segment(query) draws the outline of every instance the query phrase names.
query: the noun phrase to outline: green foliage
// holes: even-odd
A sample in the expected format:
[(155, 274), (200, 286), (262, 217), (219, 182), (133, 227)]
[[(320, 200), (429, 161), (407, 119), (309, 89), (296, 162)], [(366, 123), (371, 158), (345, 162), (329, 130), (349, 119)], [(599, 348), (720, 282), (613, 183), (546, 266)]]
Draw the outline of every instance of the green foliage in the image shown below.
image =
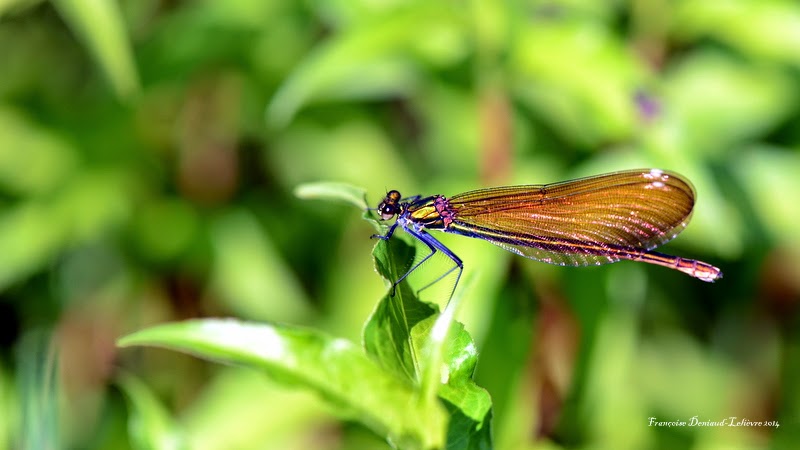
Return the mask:
[[(460, 324), (452, 324), (455, 302), (440, 316), (433, 307), (419, 301), (407, 283), (401, 283), (394, 296), (389, 293), (381, 300), (364, 328), (364, 350), (360, 350), (347, 340), (332, 337), (316, 330), (218, 319), (198, 320), (162, 325), (139, 331), (120, 340), (119, 346), (143, 345), (165, 347), (214, 361), (251, 367), (265, 372), (283, 385), (308, 389), (326, 399), (339, 417), (359, 421), (401, 449), (459, 448), (468, 449), (489, 447), (491, 443), (489, 418), (491, 405), (488, 393), (475, 385), (471, 379), (478, 359), (475, 344)], [(388, 282), (398, 278), (413, 249), (399, 239), (388, 241), (379, 240), (375, 249), (376, 267)], [(135, 380), (127, 378), (122, 384), (135, 407), (133, 415), (137, 422), (158, 422), (157, 426), (144, 427), (144, 432), (165, 428), (163, 414), (153, 403), (151, 397)], [(315, 192), (319, 196), (352, 200), (353, 189), (346, 187), (316, 186), (300, 189), (303, 193)], [(139, 439), (145, 442), (163, 442), (167, 438), (150, 436)], [(160, 445), (142, 445), (141, 448), (165, 448)], [(437, 400), (437, 395), (447, 402), (448, 408)]]
[(404, 448), (426, 448), (441, 447), (444, 435), (438, 429), (446, 423), (444, 411), (439, 405), (421, 403), (410, 383), (383, 369), (350, 342), (325, 335), (310, 329), (297, 329), (229, 320), (206, 319), (163, 325), (141, 331), (122, 339), (120, 345), (153, 345), (186, 352), (216, 361), (256, 368), (264, 371), (288, 386), (297, 386), (314, 391), (329, 401), (343, 418), (356, 418), (380, 433), (388, 436)]
[[(545, 448), (794, 448), (800, 440), (800, 357), (800, 233), (800, 145), (799, 120), (800, 3), (788, 0), (620, 1), (536, 0), (444, 2), (340, 0), (300, 2), (287, 0), (164, 1), (0, 0), (0, 449), (17, 448), (369, 449), (397, 446), (518, 449)], [(698, 193), (691, 224), (664, 251), (721, 266), (726, 278), (710, 286), (666, 269), (629, 262), (590, 268), (563, 268), (529, 261), (477, 239), (436, 235), (465, 262), (463, 277), (449, 304), (450, 279), (416, 292), (451, 266), (444, 256), (431, 258), (390, 296), (389, 287), (426, 249), (398, 230), (390, 242), (375, 242), (374, 207), (389, 188), (407, 195), (452, 194), (490, 185), (539, 184), (634, 167), (667, 168), (688, 176)], [(687, 420), (694, 416), (713, 421), (731, 417), (778, 421), (781, 427), (652, 427), (648, 420)], [(293, 353), (294, 360), (272, 360), (252, 339), (267, 335)], [(121, 349), (115, 343), (126, 334), (144, 346)], [(203, 335), (203, 324), (227, 333)]]
[[(18, 349), (19, 353), (18, 379), (20, 383), (20, 396), (23, 409), (15, 412), (20, 415), (19, 421), (23, 431), (20, 446), (24, 448), (52, 448), (57, 446), (60, 441), (60, 433), (57, 406), (59, 395), (59, 387), (56, 382), (57, 360), (49, 341), (52, 337), (48, 333), (41, 330), (34, 330), (23, 338)], [(5, 417), (12, 417), (11, 408), (8, 413)]]
[(54, 4), (75, 33), (82, 38), (87, 48), (90, 49), (98, 65), (105, 73), (116, 94), (123, 99), (128, 99), (138, 94), (139, 86), (135, 68), (134, 59), (129, 45), (122, 15), (115, 2), (96, 2), (81, 0), (55, 0)]

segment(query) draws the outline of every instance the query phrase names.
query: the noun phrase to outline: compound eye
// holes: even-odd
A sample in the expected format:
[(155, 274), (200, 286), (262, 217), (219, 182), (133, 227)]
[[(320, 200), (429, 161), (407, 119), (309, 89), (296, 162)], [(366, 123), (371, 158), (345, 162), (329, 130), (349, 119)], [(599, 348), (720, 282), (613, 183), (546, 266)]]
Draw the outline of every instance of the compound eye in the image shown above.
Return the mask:
[(388, 220), (395, 216), (397, 212), (396, 210), (396, 206), (391, 204), (382, 203), (378, 208), (381, 216), (381, 220)]

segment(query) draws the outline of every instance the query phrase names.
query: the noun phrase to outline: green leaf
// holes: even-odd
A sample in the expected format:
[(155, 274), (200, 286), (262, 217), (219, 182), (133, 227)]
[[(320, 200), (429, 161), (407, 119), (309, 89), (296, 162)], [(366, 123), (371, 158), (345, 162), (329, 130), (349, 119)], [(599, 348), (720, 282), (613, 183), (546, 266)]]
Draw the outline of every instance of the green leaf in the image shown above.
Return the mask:
[[(363, 333), (363, 344), (368, 354), (374, 357), (384, 367), (416, 383), (419, 375), (411, 342), (411, 329), (420, 322), (433, 316), (436, 312), (435, 308), (419, 300), (407, 282), (397, 285), (393, 296), (391, 290), (379, 302), (366, 324)], [(373, 253), (378, 273), (388, 281), (389, 285), (405, 273), (409, 266), (408, 262), (414, 259), (415, 248), (396, 236), (388, 240), (380, 240), (375, 247)]]
[(124, 21), (117, 2), (111, 1), (67, 0), (59, 0), (54, 2), (60, 13), (68, 24), (90, 50), (98, 64), (105, 73), (116, 93), (121, 99), (129, 99), (139, 92), (139, 83), (132, 52), (128, 39)]
[[(448, 427), (448, 448), (491, 448), (491, 399), (487, 391), (475, 384), (472, 378), (477, 362), (477, 348), (462, 324), (454, 321), (460, 295), (454, 295), (442, 314), (438, 314), (437, 309), (419, 299), (408, 283), (404, 281), (397, 286), (394, 297), (390, 291), (380, 302), (365, 326), (363, 338), (365, 349), (385, 367), (419, 384), (423, 401), (435, 402), (437, 397), (444, 400), (452, 415)], [(414, 247), (395, 236), (387, 241), (381, 240), (376, 246), (374, 252), (377, 270), (390, 284), (404, 274), (414, 259)]]
[(365, 200), (366, 190), (346, 183), (332, 182), (317, 182), (315, 183), (307, 183), (297, 186), (294, 191), (295, 195), (302, 199), (310, 199), (331, 200), (340, 201), (357, 207), (363, 209), (369, 208)]
[(188, 447), (180, 430), (167, 411), (145, 384), (135, 377), (129, 374), (124, 374), (118, 379), (118, 384), (128, 400), (129, 410), (129, 422), (128, 427), (132, 446), (136, 449), (182, 449)]
[(448, 410), (451, 414), (447, 435), (448, 449), (482, 450), (493, 448), (491, 428), (491, 410), (489, 410), (482, 420), (477, 422), (472, 418), (467, 416), (464, 411), (453, 405), (447, 402)]
[(412, 341), (416, 348), (415, 354), (420, 358), (418, 365), (422, 368), (422, 392), (438, 392), (439, 397), (444, 400), (451, 414), (448, 431), (448, 448), (491, 448), (491, 398), (486, 390), (474, 383), (473, 378), (478, 356), (477, 349), (471, 337), (462, 324), (454, 320), (455, 313), (463, 296), (456, 293), (450, 300), (442, 314), (428, 318), (416, 325), (411, 331)]
[(447, 316), (443, 314), (421, 322), (412, 331), (412, 340), (417, 345), (423, 345), (415, 351), (424, 358), (431, 358), (429, 363), (436, 362), (435, 351), (441, 355), (436, 370), (430, 371), (436, 376), (436, 380), (440, 382), (438, 392), (441, 397), (455, 406), (469, 418), (479, 423), (485, 419), (491, 410), (491, 399), (487, 391), (475, 384), (472, 379), (478, 359), (478, 353), (474, 343), (462, 324), (454, 321), (445, 338), (437, 337), (436, 329), (442, 328), (442, 319)]
[(410, 383), (391, 374), (367, 357), (359, 348), (348, 341), (331, 337), (310, 329), (282, 327), (228, 320), (207, 319), (167, 324), (143, 330), (122, 338), (119, 342), (119, 346), (145, 345), (162, 347), (193, 354), (201, 358), (263, 370), (279, 382), (312, 390), (330, 402), (340, 416), (360, 421), (401, 448), (436, 448), (443, 447), (447, 418), (442, 405), (419, 403), (417, 390)]

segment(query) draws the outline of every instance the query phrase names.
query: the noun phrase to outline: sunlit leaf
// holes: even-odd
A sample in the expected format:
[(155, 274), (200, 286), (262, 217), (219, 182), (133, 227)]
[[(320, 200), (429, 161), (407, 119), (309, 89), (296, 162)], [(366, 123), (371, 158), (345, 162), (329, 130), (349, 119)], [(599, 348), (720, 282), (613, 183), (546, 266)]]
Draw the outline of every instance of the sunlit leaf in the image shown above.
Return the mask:
[(478, 360), (478, 352), (472, 339), (460, 323), (453, 322), (452, 328), (445, 338), (438, 338), (432, 333), (433, 327), (441, 326), (440, 320), (441, 316), (437, 316), (435, 322), (429, 319), (416, 326), (412, 332), (412, 338), (417, 345), (422, 345), (415, 351), (422, 358), (432, 359), (421, 363), (430, 365), (437, 361), (431, 357), (432, 351), (439, 351), (441, 355), (440, 362), (432, 371), (436, 378), (439, 395), (455, 406), (469, 418), (480, 424), (491, 410), (491, 399), (484, 389), (476, 385), (472, 379)]
[(318, 182), (316, 183), (307, 183), (300, 185), (295, 188), (295, 195), (300, 198), (307, 199), (334, 200), (350, 204), (358, 208), (364, 209), (368, 208), (365, 202), (366, 190), (345, 183), (329, 182)]
[(454, 309), (452, 300), (441, 315), (429, 318), (413, 327), (411, 339), (415, 346), (415, 353), (418, 357), (422, 373), (422, 391), (426, 392), (426, 385), (430, 385), (430, 389), (444, 400), (451, 414), (448, 432), (448, 447), (453, 448), (474, 449), (491, 448), (491, 414), (492, 402), (488, 392), (476, 384), (472, 379), (478, 359), (478, 352), (473, 341), (461, 324), (452, 320)]
[(441, 405), (419, 403), (416, 391), (411, 383), (386, 371), (364, 355), (360, 349), (348, 341), (327, 336), (320, 332), (308, 329), (281, 327), (228, 320), (207, 319), (161, 325), (134, 333), (121, 339), (118, 344), (122, 346), (142, 345), (163, 347), (192, 354), (207, 359), (230, 364), (238, 364), (264, 371), (278, 382), (311, 390), (329, 401), (342, 417), (361, 421), (381, 435), (387, 436), (402, 448), (411, 447), (433, 448), (442, 446), (447, 419)]

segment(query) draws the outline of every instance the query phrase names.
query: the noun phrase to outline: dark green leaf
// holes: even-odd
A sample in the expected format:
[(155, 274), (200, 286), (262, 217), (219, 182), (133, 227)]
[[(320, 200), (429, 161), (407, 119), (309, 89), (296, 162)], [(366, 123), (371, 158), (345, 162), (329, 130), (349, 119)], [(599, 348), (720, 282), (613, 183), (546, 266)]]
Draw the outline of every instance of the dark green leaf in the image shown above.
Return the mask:
[[(461, 324), (453, 320), (459, 297), (451, 299), (443, 314), (438, 314), (436, 308), (419, 300), (407, 282), (398, 284), (394, 297), (390, 293), (382, 299), (364, 329), (364, 344), (368, 353), (376, 358), (383, 366), (412, 380), (420, 385), (423, 398), (432, 400), (438, 396), (442, 398), (451, 410), (451, 418), (448, 434), (448, 448), (491, 448), (490, 420), (491, 416), (491, 398), (487, 392), (475, 384), (472, 378), (477, 361), (477, 350), (473, 341)], [(414, 257), (414, 248), (397, 236), (387, 241), (381, 241), (376, 245), (374, 253), (377, 271), (390, 283), (404, 274)]]
[[(434, 315), (436, 311), (433, 307), (419, 300), (408, 283), (403, 282), (397, 286), (393, 297), (391, 288), (378, 304), (364, 328), (363, 343), (367, 353), (374, 357), (384, 367), (416, 383), (419, 377), (410, 337), (411, 329), (419, 322)], [(376, 245), (373, 254), (375, 258), (377, 271), (390, 283), (404, 274), (413, 259), (415, 248), (396, 236), (388, 241), (381, 240)]]

